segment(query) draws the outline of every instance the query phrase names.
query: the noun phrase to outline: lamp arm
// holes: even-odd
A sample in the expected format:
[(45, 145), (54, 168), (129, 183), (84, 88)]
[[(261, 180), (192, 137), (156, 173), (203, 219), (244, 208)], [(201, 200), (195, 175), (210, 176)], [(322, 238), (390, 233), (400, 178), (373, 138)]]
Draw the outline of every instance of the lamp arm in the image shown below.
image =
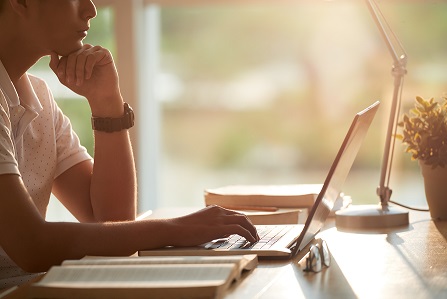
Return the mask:
[[(380, 198), (382, 207), (386, 208), (390, 199), (392, 191), (389, 187), (390, 176), (392, 165), (395, 140), (394, 136), (395, 136), (397, 128), (397, 123), (400, 111), (401, 96), (403, 83), (403, 79), (406, 73), (407, 56), (406, 53), (397, 37), (391, 29), (375, 1), (373, 0), (365, 0), (371, 15), (393, 59), (392, 74), (394, 77), (394, 87), (389, 120), (386, 137), (382, 163), (380, 181), (377, 190), (377, 194)], [(403, 54), (399, 55), (396, 50), (396, 45)]]
[(393, 75), (395, 76), (394, 83), (394, 88), (392, 101), (390, 111), (390, 115), (388, 124), (386, 137), (382, 162), (380, 178), (379, 185), (377, 189), (377, 194), (380, 198), (382, 206), (385, 207), (387, 206), (391, 196), (392, 191), (389, 187), (390, 176), (392, 167), (394, 147), (395, 143), (395, 137), (397, 128), (397, 124), (400, 111), (401, 96), (403, 81), (403, 74), (399, 73), (393, 68)]
[[(407, 60), (407, 55), (401, 43), (387, 22), (385, 18), (375, 0), (365, 0), (371, 15), (391, 55), (393, 59), (394, 66), (399, 66), (405, 68)], [(401, 55), (398, 54), (396, 47), (398, 47)]]

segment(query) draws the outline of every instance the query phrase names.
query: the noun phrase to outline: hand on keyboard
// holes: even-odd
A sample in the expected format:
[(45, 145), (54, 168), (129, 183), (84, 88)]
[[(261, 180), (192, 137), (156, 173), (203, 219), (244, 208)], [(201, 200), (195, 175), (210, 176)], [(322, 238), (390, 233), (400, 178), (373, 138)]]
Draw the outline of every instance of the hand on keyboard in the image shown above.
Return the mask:
[(210, 206), (197, 212), (184, 216), (167, 220), (172, 224), (173, 224), (178, 234), (178, 238), (174, 238), (175, 243), (171, 244), (173, 246), (192, 246), (201, 244), (220, 238), (227, 236), (236, 235), (245, 241), (252, 242), (258, 241), (259, 239), (256, 229), (247, 217), (242, 214), (216, 206)]
[(271, 247), (274, 244), (285, 234), (291, 229), (291, 226), (262, 226), (258, 225), (256, 228), (260, 237), (256, 242), (250, 242), (244, 238), (238, 235), (232, 235), (227, 238), (223, 238), (215, 240), (207, 244), (204, 248), (211, 249), (259, 249), (263, 248), (263, 249)]

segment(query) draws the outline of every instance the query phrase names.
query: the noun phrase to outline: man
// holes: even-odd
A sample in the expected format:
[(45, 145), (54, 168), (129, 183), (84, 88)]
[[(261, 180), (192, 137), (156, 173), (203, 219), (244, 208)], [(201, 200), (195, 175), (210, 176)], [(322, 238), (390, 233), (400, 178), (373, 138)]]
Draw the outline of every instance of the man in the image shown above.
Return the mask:
[[(132, 125), (132, 112), (121, 96), (118, 75), (110, 52), (99, 46), (84, 45), (83, 41), (89, 28), (89, 21), (96, 16), (96, 9), (91, 0), (0, 0), (0, 247), (0, 289), (25, 282), (29, 272), (42, 272), (66, 259), (77, 259), (87, 255), (110, 256), (124, 256), (132, 254), (139, 250), (169, 246), (190, 246), (235, 233), (244, 237), (249, 241), (255, 241), (258, 237), (255, 229), (245, 216), (217, 207), (210, 207), (193, 214), (173, 219), (134, 221), (136, 208), (136, 186), (135, 171), (128, 130)], [(68, 120), (57, 106), (44, 81), (25, 73), (35, 62), (45, 55), (51, 55), (50, 67), (64, 85), (87, 99), (91, 109), (94, 125), (95, 151), (93, 160), (81, 145)], [(51, 191), (81, 223), (50, 223), (45, 221), (45, 214)]]

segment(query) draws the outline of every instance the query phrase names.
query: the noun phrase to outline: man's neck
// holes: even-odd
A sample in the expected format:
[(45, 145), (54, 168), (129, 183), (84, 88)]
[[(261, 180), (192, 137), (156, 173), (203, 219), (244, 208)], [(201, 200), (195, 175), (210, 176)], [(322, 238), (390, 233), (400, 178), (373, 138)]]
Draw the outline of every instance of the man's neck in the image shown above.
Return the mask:
[(37, 55), (31, 55), (22, 47), (18, 47), (15, 45), (6, 43), (4, 48), (0, 50), (0, 59), (6, 70), (10, 78), (14, 85), (18, 82), (18, 80), (41, 58)]
[(0, 50), (0, 58), (11, 80), (14, 84), (42, 57), (41, 53), (37, 53), (37, 49), (30, 44), (29, 37), (25, 34), (21, 34), (19, 29), (15, 30), (13, 29), (20, 25), (9, 15), (2, 15), (0, 22), (0, 39), (1, 43)]

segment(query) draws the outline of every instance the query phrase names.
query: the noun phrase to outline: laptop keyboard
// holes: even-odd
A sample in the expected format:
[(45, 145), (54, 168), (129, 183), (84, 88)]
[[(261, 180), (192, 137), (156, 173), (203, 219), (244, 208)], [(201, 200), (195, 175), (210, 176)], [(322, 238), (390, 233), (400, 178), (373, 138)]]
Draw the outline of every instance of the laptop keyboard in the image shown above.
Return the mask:
[(259, 242), (251, 243), (244, 238), (238, 235), (232, 235), (228, 238), (216, 240), (206, 245), (205, 248), (210, 249), (268, 249), (273, 245), (283, 236), (294, 227), (285, 225), (277, 226), (268, 225), (268, 226), (257, 225), (256, 227), (260, 238)]

